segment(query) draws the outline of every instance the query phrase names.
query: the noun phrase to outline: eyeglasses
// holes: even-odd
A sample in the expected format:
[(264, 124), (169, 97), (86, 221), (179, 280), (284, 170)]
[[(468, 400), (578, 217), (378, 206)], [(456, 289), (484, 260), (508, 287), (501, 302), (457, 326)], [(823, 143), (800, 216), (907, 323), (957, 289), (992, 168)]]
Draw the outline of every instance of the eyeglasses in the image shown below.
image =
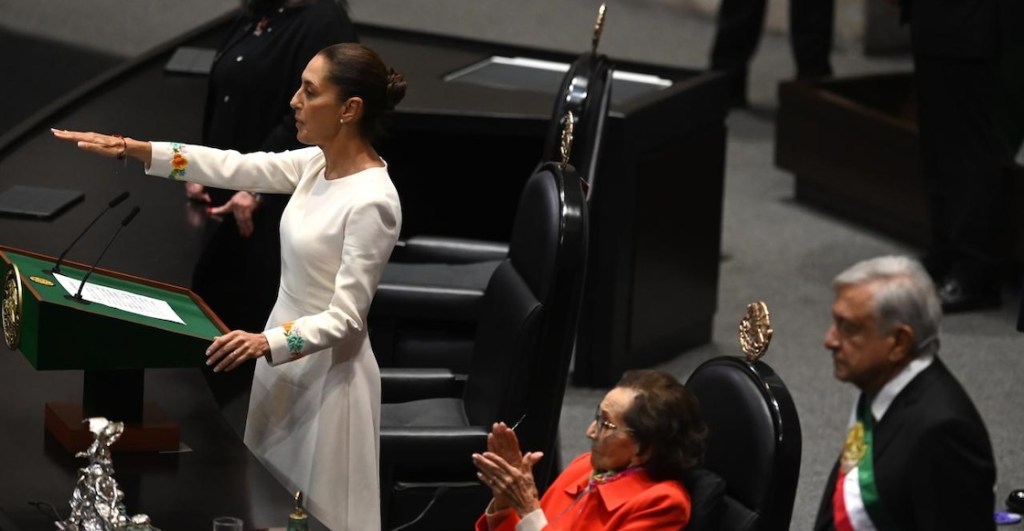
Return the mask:
[(594, 422), (596, 426), (595, 433), (595, 439), (600, 439), (605, 432), (611, 433), (617, 430), (620, 430), (624, 432), (632, 432), (631, 428), (621, 428), (615, 424), (605, 419), (602, 415), (600, 409), (600, 405), (595, 412)]

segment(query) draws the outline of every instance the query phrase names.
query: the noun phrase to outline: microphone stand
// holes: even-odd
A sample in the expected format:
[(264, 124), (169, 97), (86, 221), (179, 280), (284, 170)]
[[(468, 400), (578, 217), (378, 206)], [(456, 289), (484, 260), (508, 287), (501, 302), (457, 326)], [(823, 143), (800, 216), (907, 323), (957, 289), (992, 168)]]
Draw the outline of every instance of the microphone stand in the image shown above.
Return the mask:
[(81, 280), (79, 287), (75, 295), (65, 295), (66, 298), (82, 304), (90, 304), (90, 302), (84, 299), (81, 294), (88, 278), (89, 278), (108, 249), (121, 231), (125, 227), (129, 224), (140, 211), (140, 207), (136, 205), (121, 223), (93, 264)]
[(60, 255), (52, 268), (47, 272), (57, 274), (61, 273), (60, 266), (65, 256), (70, 250), (92, 227), (103, 215), (129, 197), (130, 192), (124, 191), (109, 202), (107, 207), (98, 214), (72, 242), (67, 247)]

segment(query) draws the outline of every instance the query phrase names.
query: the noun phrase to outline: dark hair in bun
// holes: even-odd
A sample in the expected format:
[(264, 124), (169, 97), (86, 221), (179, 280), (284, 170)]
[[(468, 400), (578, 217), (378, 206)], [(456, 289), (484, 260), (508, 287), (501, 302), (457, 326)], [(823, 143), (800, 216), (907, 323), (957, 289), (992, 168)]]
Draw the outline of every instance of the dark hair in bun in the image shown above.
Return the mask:
[(372, 49), (357, 43), (343, 43), (330, 46), (318, 53), (328, 61), (328, 80), (339, 89), (339, 95), (343, 100), (357, 96), (363, 100), (363, 112), (358, 124), (361, 133), (371, 140), (379, 133), (381, 116), (387, 111), (393, 110), (405, 95), (406, 87), (404, 76), (386, 65)]
[(388, 66), (387, 81), (387, 94), (388, 110), (392, 110), (405, 96), (406, 86), (404, 75)]

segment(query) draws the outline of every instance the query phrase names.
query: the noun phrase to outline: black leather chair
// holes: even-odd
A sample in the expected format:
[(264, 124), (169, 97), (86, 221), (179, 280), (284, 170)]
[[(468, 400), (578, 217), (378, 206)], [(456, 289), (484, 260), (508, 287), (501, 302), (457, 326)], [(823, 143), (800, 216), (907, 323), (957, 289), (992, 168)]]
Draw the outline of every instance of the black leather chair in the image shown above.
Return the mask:
[[(414, 520), (422, 513), (424, 517), (408, 529), (470, 529), (491, 495), (477, 480), (470, 459), (471, 453), (486, 451), (486, 436), (493, 422), (502, 420), (510, 424), (523, 419), (516, 431), (523, 447), (555, 455), (557, 430), (572, 350), (586, 260), (587, 210), (579, 180), (571, 166), (549, 163), (540, 166), (527, 182), (518, 205), (508, 257), (502, 260), (491, 276), (478, 307), (478, 323), (472, 361), (463, 383), (453, 371), (445, 369), (382, 368), (383, 400), (381, 431), (381, 485), (383, 529), (391, 529)], [(542, 489), (554, 473), (554, 458), (545, 458), (534, 471)]]
[[(719, 529), (726, 531), (788, 531), (792, 513), (799, 473), (802, 441), (801, 429), (795, 405), (784, 383), (767, 364), (761, 361), (750, 362), (739, 357), (720, 357), (703, 362), (691, 375), (685, 385), (699, 399), (702, 415), (710, 430), (704, 468), (725, 480), (725, 491), (720, 500), (720, 507), (701, 510), (720, 520), (716, 523), (701, 523), (698, 530)], [(685, 478), (695, 502), (716, 503), (715, 494), (706, 490), (720, 488), (706, 477)]]
[[(508, 252), (508, 244), (429, 236), (415, 236), (406, 240), (384, 270), (369, 316), (371, 341), (381, 367), (434, 367), (449, 368), (461, 373), (468, 372), (480, 301), (491, 274)], [(560, 134), (570, 110), (574, 118), (574, 136), (568, 160), (582, 178), (588, 191), (593, 188), (602, 135), (610, 101), (612, 66), (605, 56), (589, 52), (578, 57), (564, 77), (556, 100), (545, 147), (545, 160), (560, 160)]]
[[(611, 61), (597, 50), (604, 23), (604, 7), (602, 4), (594, 31), (592, 50), (579, 55), (569, 67), (558, 88), (543, 148), (542, 161), (562, 160), (561, 141), (566, 119), (571, 115), (574, 123), (573, 145), (568, 160), (585, 184), (588, 200), (590, 189), (594, 186), (604, 129), (611, 99), (612, 80), (614, 69)], [(414, 235), (401, 242), (392, 257), (392, 262), (409, 263), (435, 263), (458, 264), (488, 261), (498, 262), (507, 254), (507, 243), (421, 235)]]

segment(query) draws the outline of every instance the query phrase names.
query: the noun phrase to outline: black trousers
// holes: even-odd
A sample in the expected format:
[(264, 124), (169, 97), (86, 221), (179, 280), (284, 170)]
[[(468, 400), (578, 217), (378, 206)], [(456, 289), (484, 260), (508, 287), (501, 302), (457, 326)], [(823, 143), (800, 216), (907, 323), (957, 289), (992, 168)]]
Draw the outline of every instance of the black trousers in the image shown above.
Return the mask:
[(921, 166), (928, 203), (931, 228), (930, 257), (952, 268), (952, 273), (976, 279), (997, 278), (1005, 223), (1005, 183), (1003, 169), (1009, 158), (1009, 152), (999, 127), (997, 117), (1000, 101), (998, 65), (995, 59), (957, 59), (914, 55), (914, 74), (917, 97)]
[[(746, 69), (759, 43), (763, 30), (767, 0), (723, 0), (718, 13), (716, 34), (711, 52), (711, 68), (741, 75), (745, 78)], [(790, 38), (797, 69), (797, 78), (822, 77), (832, 74), (829, 58), (832, 44), (834, 20), (834, 0), (792, 0), (789, 7)]]

